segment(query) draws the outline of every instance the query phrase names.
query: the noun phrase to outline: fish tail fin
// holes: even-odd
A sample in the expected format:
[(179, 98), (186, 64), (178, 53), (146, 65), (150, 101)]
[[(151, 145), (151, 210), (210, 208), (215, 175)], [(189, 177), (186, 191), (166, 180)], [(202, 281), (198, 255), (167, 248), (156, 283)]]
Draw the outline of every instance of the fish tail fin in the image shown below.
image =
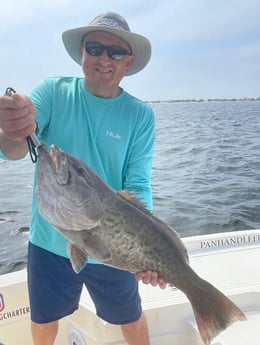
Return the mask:
[(212, 339), (234, 322), (246, 320), (246, 316), (232, 301), (221, 292), (209, 283), (203, 279), (199, 278), (200, 282), (196, 293), (191, 293), (187, 294), (192, 306), (199, 331), (202, 338), (205, 344), (209, 345)]

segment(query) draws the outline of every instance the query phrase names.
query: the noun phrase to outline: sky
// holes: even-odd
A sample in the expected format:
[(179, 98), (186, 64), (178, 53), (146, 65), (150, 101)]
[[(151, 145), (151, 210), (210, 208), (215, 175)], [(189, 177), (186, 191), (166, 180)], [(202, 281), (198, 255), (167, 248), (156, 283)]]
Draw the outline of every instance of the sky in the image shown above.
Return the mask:
[(68, 55), (61, 40), (61, 34), (65, 30), (87, 25), (96, 15), (109, 11), (114, 11), (125, 17), (132, 31), (147, 37), (152, 43), (152, 57), (146, 68), (137, 74), (126, 77), (122, 80), (121, 86), (133, 95), (146, 101), (157, 100), (227, 98), (260, 97), (260, 0), (220, 0), (216, 1), (204, 0), (92, 0), (0, 0), (0, 93), (5, 91), (6, 87), (11, 86), (19, 93), (27, 94), (41, 79), (51, 76), (83, 76), (81, 69)]

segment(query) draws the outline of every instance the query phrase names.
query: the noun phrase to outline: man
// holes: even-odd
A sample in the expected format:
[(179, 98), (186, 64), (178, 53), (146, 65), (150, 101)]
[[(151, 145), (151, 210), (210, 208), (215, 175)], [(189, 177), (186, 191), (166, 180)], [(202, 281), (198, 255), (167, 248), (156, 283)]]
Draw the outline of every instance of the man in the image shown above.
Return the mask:
[[(82, 159), (116, 190), (127, 189), (135, 192), (137, 196), (144, 200), (148, 208), (152, 210), (152, 202), (150, 176), (154, 141), (154, 114), (149, 106), (125, 92), (119, 85), (124, 76), (133, 74), (143, 69), (150, 59), (151, 51), (150, 43), (145, 37), (131, 32), (125, 19), (114, 13), (106, 13), (95, 18), (88, 26), (70, 30), (63, 32), (63, 40), (65, 47), (72, 58), (83, 67), (84, 78), (63, 77), (59, 78), (47, 78), (35, 87), (29, 98), (18, 94), (0, 97), (0, 139), (1, 157), (16, 159), (24, 157), (28, 151), (25, 138), (36, 130), (40, 139), (48, 145), (55, 144), (65, 151)], [(35, 345), (53, 345), (58, 331), (58, 320), (76, 310), (78, 306), (82, 285), (85, 284), (95, 304), (98, 315), (108, 322), (121, 325), (123, 335), (129, 345), (149, 345), (147, 321), (142, 311), (137, 280), (164, 288), (165, 282), (159, 279), (156, 272), (142, 272), (135, 277), (133, 274), (105, 266), (90, 258), (84, 269), (79, 274), (73, 273), (66, 250), (67, 242), (61, 235), (42, 218), (38, 211), (35, 198), (33, 198), (32, 219), (30, 229), (28, 263), (28, 281), (31, 311), (33, 340)]]

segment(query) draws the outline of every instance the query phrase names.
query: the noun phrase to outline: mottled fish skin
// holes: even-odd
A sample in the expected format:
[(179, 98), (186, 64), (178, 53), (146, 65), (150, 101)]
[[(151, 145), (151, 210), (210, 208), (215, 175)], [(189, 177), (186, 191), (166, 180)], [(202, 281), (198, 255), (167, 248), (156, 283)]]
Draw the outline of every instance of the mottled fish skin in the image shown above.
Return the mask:
[(116, 192), (111, 188), (96, 174), (80, 160), (64, 152), (55, 146), (51, 147), (51, 154), (43, 145), (39, 147), (38, 184), (36, 194), (39, 211), (44, 218), (59, 230), (70, 243), (68, 249), (73, 268), (77, 273), (83, 268), (87, 261), (87, 257), (90, 256), (110, 266), (136, 273), (147, 270), (153, 270), (158, 272), (159, 276), (185, 293), (192, 305), (201, 336), (206, 345), (221, 331), (236, 320), (246, 320), (245, 316), (239, 308), (211, 284), (199, 277), (189, 265), (187, 251), (182, 241), (174, 229), (156, 217), (143, 206), (131, 193), (124, 191)]

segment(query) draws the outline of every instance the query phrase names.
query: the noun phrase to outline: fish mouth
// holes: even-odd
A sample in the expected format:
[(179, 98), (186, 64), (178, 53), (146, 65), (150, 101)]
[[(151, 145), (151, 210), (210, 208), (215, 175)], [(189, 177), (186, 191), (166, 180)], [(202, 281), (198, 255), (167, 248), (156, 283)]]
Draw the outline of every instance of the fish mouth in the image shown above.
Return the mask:
[(52, 167), (54, 162), (52, 157), (49, 152), (46, 145), (44, 144), (43, 144), (37, 148), (39, 157), (39, 161), (40, 165), (45, 164), (43, 163), (47, 161)]
[(39, 146), (38, 150), (39, 158), (38, 174), (38, 178), (42, 180), (47, 178), (52, 181), (56, 181), (60, 185), (64, 185), (68, 184), (70, 176), (69, 165), (69, 161), (66, 154), (59, 148), (54, 145), (51, 145), (49, 153), (47, 146), (43, 144), (43, 145)]
[(60, 149), (54, 145), (50, 145), (50, 153), (49, 155), (53, 163), (55, 170), (57, 183), (61, 185), (65, 185), (68, 183), (69, 177), (69, 165), (68, 160), (65, 153)]
[(64, 151), (63, 151), (59, 148), (53, 144), (50, 146), (50, 150), (49, 157), (50, 157), (52, 162), (53, 162), (54, 166), (56, 169), (56, 171), (59, 167), (61, 163), (62, 165), (62, 160), (64, 160)]
[(55, 145), (51, 145), (51, 147), (49, 155), (51, 159), (54, 164), (55, 168), (57, 168), (58, 162), (58, 151), (59, 151), (57, 147)]

